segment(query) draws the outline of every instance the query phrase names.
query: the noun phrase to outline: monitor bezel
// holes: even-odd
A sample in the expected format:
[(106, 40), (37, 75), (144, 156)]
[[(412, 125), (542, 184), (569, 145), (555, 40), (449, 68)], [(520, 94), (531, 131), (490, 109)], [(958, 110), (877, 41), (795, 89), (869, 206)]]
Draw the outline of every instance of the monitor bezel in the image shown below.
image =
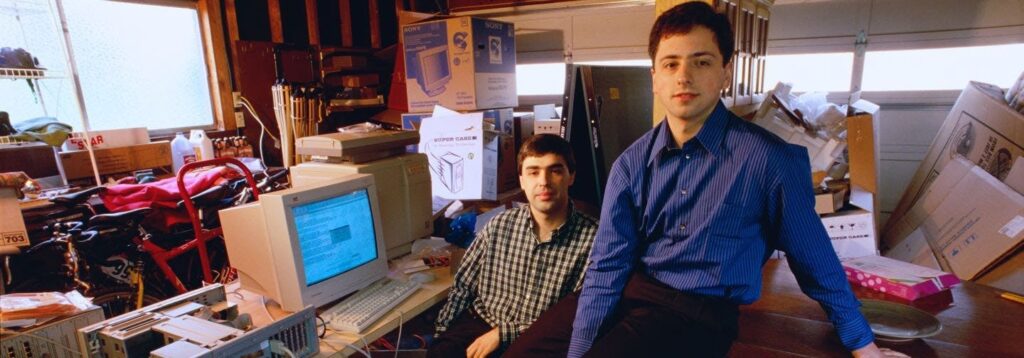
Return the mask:
[[(300, 310), (308, 305), (323, 306), (387, 276), (388, 271), (386, 250), (381, 222), (378, 194), (372, 175), (355, 174), (304, 187), (291, 189), (261, 196), (260, 201), (268, 200), (263, 204), (273, 203), (269, 206), (264, 206), (264, 210), (274, 210), (283, 215), (266, 215), (268, 233), (274, 258), (274, 263), (277, 268), (280, 293), (280, 304), (285, 310), (292, 311)], [(375, 241), (377, 250), (377, 258), (340, 274), (308, 286), (297, 231), (295, 226), (293, 208), (299, 206), (350, 193), (362, 189), (366, 189), (374, 222)], [(282, 241), (281, 237), (289, 238)]]

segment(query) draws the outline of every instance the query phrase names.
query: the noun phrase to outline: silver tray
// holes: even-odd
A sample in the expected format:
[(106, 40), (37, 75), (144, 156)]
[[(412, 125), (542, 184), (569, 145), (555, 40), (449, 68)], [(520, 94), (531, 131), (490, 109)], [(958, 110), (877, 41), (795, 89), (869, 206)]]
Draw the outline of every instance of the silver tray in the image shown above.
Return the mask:
[(903, 341), (934, 336), (942, 330), (942, 325), (935, 316), (919, 309), (907, 305), (878, 300), (866, 299), (861, 299), (862, 306), (860, 310), (869, 323), (871, 329), (878, 339), (893, 341)]

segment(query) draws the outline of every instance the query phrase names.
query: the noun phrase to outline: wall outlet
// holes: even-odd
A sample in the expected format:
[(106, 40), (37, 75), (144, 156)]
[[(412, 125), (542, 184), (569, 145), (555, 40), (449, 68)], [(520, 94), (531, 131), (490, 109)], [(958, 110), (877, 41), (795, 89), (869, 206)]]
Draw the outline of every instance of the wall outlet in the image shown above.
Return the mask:
[(236, 128), (243, 128), (245, 127), (244, 114), (239, 110), (235, 110), (237, 111), (234, 111), (235, 122)]
[(232, 91), (232, 96), (233, 104), (234, 108), (239, 109), (242, 107), (241, 96), (240, 92), (236, 91)]

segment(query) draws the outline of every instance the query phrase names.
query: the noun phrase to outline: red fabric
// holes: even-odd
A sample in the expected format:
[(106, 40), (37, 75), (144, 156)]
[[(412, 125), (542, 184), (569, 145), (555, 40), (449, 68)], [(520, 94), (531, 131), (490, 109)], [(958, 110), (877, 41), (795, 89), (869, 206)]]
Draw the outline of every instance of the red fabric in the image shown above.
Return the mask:
[[(110, 186), (106, 192), (100, 196), (107, 209), (112, 212), (122, 212), (144, 207), (154, 208), (154, 212), (147, 220), (152, 224), (165, 231), (173, 225), (191, 222), (185, 209), (177, 210), (177, 204), (181, 199), (176, 178), (173, 177), (145, 184), (121, 184)], [(240, 176), (235, 170), (224, 167), (218, 167), (200, 172), (190, 172), (183, 178), (187, 192), (191, 196), (209, 188)]]

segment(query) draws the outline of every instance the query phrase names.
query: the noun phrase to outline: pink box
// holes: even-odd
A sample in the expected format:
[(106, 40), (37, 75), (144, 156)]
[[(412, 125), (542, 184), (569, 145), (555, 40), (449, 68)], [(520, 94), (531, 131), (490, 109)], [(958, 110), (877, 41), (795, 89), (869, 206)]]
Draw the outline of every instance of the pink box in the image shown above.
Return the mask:
[(909, 300), (913, 300), (940, 292), (960, 283), (960, 279), (953, 274), (881, 256), (863, 256), (843, 260), (842, 264), (848, 279), (851, 283)]

